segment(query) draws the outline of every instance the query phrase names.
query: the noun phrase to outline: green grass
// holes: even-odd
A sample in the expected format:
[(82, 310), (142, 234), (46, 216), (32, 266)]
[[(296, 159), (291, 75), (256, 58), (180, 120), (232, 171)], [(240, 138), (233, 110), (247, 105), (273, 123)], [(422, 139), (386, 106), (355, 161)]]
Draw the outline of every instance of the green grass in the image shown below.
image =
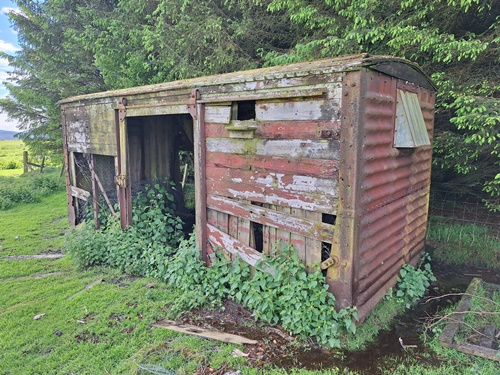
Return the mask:
[(0, 140), (0, 170), (22, 170), (23, 166), (23, 152), (25, 149), (23, 142), (19, 140)]
[(481, 226), (473, 224), (460, 224), (452, 223), (436, 217), (431, 217), (429, 223), (427, 239), (436, 249), (433, 254), (433, 259), (455, 265), (469, 265), (488, 268), (495, 270), (500, 270), (500, 238), (495, 236), (492, 229), (486, 226)]
[(0, 256), (26, 254), (36, 254), (44, 251), (62, 249), (65, 230), (68, 226), (66, 192), (58, 192), (42, 199), (40, 203), (24, 203), (19, 205), (13, 209), (0, 211), (0, 252)]

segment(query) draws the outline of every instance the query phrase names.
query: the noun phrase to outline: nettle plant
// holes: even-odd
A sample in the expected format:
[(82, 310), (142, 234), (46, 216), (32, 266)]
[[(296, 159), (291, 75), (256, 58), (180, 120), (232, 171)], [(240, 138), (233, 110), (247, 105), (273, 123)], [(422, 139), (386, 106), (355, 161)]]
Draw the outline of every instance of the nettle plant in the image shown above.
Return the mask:
[(405, 304), (406, 308), (409, 308), (424, 296), (429, 286), (431, 281), (437, 281), (431, 269), (430, 262), (430, 256), (426, 252), (421, 259), (421, 267), (416, 268), (410, 264), (404, 264), (401, 269), (399, 277), (397, 279), (396, 291), (395, 292), (391, 289), (388, 294), (388, 299), (396, 298)]
[[(139, 193), (134, 200), (132, 215), (133, 225), (122, 231), (119, 221), (108, 213), (107, 217), (101, 217), (101, 226), (99, 230), (94, 230), (94, 224), (92, 219), (86, 221), (82, 228), (73, 230), (66, 236), (66, 249), (73, 257), (78, 266), (85, 267), (104, 265), (118, 268), (126, 272), (144, 276), (157, 277), (165, 272), (163, 260), (175, 252), (180, 242), (184, 237), (182, 220), (175, 215), (174, 195), (170, 192), (173, 187), (166, 182), (147, 186), (144, 193)], [(87, 219), (93, 215), (86, 215)]]
[(295, 249), (289, 244), (281, 243), (275, 249), (272, 257), (264, 256), (251, 273), (251, 267), (240, 259), (231, 262), (220, 256), (215, 256), (210, 267), (205, 267), (194, 244), (194, 236), (182, 242), (177, 253), (168, 260), (167, 272), (162, 279), (183, 292), (173, 309), (175, 313), (187, 308), (194, 308), (205, 305), (218, 305), (225, 298), (230, 298), (251, 309), (256, 318), (274, 325), (279, 324), (287, 331), (304, 339), (314, 338), (322, 347), (341, 347), (341, 334), (356, 334), (357, 311), (355, 307), (344, 309), (337, 312), (334, 307), (335, 298), (328, 290), (323, 274), (319, 270), (308, 275), (304, 265), (300, 260)]

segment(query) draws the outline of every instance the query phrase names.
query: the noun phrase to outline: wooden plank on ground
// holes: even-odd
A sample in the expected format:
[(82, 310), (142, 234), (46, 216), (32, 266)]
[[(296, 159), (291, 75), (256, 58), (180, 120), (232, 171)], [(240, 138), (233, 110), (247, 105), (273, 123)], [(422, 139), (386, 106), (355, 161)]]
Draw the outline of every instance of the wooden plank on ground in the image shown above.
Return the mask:
[(56, 259), (64, 257), (64, 254), (36, 254), (34, 255), (23, 255), (9, 256), (1, 258), (0, 259), (1, 260), (14, 260), (35, 259)]
[(100, 283), (104, 280), (102, 279), (98, 279), (86, 285), (82, 290), (67, 298), (68, 301), (71, 300), (82, 293), (88, 290), (99, 283)]
[(218, 331), (215, 331), (188, 324), (181, 323), (167, 319), (163, 319), (156, 323), (152, 324), (152, 327), (168, 329), (174, 331), (218, 341), (235, 344), (242, 345), (254, 345), (258, 343), (258, 341), (254, 340), (241, 336)]

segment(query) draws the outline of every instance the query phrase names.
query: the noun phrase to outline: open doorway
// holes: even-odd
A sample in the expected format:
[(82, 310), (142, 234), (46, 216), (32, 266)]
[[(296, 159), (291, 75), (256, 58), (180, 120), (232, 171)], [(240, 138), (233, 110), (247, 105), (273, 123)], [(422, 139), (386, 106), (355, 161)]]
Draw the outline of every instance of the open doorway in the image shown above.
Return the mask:
[(127, 122), (129, 181), (133, 198), (138, 192), (143, 191), (147, 185), (167, 181), (173, 186), (172, 193), (175, 199), (175, 212), (185, 223), (184, 228), (187, 233), (192, 231), (195, 218), (194, 189), (194, 165), (193, 120), (189, 114), (128, 117)]

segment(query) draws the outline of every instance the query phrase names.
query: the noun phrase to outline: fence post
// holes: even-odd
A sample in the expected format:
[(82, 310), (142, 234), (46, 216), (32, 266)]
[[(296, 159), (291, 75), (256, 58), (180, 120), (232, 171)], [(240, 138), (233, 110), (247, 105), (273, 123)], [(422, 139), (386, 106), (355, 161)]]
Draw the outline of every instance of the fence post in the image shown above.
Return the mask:
[(27, 173), (28, 171), (28, 151), (23, 151), (23, 159), (24, 173)]

